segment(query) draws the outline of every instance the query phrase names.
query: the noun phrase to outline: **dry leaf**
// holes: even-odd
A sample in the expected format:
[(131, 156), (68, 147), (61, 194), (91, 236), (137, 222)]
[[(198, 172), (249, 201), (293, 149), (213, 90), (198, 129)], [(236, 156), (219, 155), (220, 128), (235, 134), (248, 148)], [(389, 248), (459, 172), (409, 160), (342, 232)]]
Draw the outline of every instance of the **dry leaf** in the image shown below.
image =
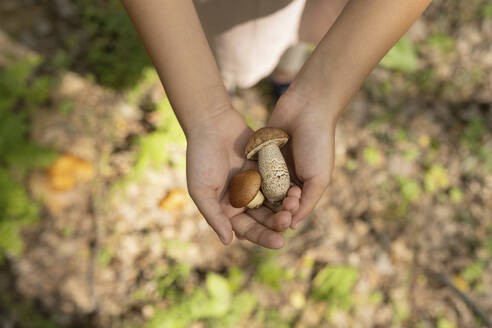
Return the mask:
[(63, 191), (71, 189), (78, 183), (88, 182), (93, 176), (93, 168), (91, 164), (80, 158), (69, 154), (65, 154), (57, 159), (50, 168), (48, 172), (50, 179), (50, 183), (52, 188), (59, 191)]
[(453, 282), (458, 289), (463, 292), (465, 292), (469, 291), (470, 287), (467, 281), (462, 277), (458, 275), (455, 275), (453, 278)]
[(160, 201), (159, 206), (162, 209), (170, 211), (175, 211), (180, 209), (184, 207), (187, 201), (186, 193), (184, 190), (180, 189), (175, 189), (173, 190), (172, 190)]

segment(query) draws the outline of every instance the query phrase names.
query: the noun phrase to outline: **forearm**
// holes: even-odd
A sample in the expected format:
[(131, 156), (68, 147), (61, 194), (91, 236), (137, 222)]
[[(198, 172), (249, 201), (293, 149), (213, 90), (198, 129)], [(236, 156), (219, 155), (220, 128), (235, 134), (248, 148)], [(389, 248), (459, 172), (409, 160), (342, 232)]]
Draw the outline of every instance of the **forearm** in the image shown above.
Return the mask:
[(214, 59), (202, 29), (193, 4), (191, 0), (121, 0), (136, 28), (156, 68), (179, 121), (186, 134), (195, 127), (230, 108), (230, 101), (222, 81)]
[(419, 16), (430, 2), (430, 0), (351, 0), (346, 6), (330, 30), (329, 30), (297, 76), (290, 89), (295, 94), (308, 98), (312, 101), (327, 106), (337, 116), (350, 100), (370, 72), (374, 68), (384, 55), (408, 29)]

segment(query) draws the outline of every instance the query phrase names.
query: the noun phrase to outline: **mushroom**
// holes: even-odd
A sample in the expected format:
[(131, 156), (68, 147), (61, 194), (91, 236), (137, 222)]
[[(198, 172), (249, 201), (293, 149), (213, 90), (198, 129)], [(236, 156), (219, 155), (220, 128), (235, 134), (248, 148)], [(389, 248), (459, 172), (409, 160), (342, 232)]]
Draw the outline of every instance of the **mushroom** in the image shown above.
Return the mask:
[(245, 206), (251, 209), (260, 207), (263, 203), (264, 197), (260, 190), (261, 182), (261, 176), (257, 171), (253, 170), (249, 170), (239, 173), (232, 178), (229, 189), (229, 199), (232, 206), (238, 208), (245, 207)]
[(290, 178), (287, 166), (280, 150), (281, 147), (287, 143), (289, 136), (282, 129), (265, 127), (258, 130), (255, 133), (249, 140), (245, 149), (245, 154), (248, 159), (258, 160), (258, 166), (262, 181), (261, 188), (265, 196), (270, 202), (275, 203), (284, 199), (290, 186)]

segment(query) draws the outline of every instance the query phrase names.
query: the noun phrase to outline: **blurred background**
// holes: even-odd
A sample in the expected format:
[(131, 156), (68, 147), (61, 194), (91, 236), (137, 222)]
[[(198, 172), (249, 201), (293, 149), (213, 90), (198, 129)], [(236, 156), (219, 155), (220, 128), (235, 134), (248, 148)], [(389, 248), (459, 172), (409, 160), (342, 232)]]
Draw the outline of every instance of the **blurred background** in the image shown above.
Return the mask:
[[(0, 327), (391, 327), (446, 328), (490, 326), (492, 310), (492, 4), (486, 0), (452, 1), (434, 0), (426, 12), (369, 77), (341, 119), (337, 129), (337, 154), (333, 182), (314, 211), (298, 230), (286, 232), (287, 244), (281, 251), (269, 251), (238, 240), (224, 248), (197, 211), (187, 193), (184, 168), (186, 142), (155, 73), (123, 9), (117, 0), (0, 0)], [(232, 101), (253, 128), (262, 127), (273, 107), (267, 81), (250, 89), (237, 91)]]

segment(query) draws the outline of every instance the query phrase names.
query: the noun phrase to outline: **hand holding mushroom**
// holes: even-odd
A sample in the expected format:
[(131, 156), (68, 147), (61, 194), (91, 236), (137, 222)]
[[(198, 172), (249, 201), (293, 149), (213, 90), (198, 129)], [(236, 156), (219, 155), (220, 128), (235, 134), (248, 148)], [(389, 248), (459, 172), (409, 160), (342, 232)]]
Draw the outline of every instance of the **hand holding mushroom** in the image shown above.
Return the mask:
[(284, 209), (276, 214), (264, 206), (254, 209), (249, 209), (245, 207), (234, 208), (229, 201), (229, 189), (232, 171), (245, 170), (256, 167), (256, 162), (248, 161), (244, 155), (244, 147), (253, 133), (247, 126), (239, 113), (233, 109), (231, 109), (203, 123), (187, 133), (187, 179), (189, 192), (193, 200), (204, 217), (221, 238), (226, 245), (233, 239), (233, 232), (240, 238), (244, 238), (263, 247), (272, 248), (281, 248), (285, 241), (279, 232), (287, 229), (291, 222), (293, 213), (299, 206), (300, 191), (298, 187), (291, 189), (282, 204)]
[(245, 148), (245, 154), (247, 159), (258, 159), (258, 166), (262, 181), (261, 186), (267, 200), (275, 204), (282, 201), (287, 194), (290, 184), (290, 178), (288, 169), (282, 154), (279, 149), (286, 144), (289, 138), (287, 134), (281, 129), (265, 127), (258, 130), (249, 140)]
[(291, 185), (289, 173), (288, 169), (282, 154), (279, 149), (286, 144), (289, 138), (287, 134), (281, 129), (265, 127), (258, 130), (249, 140), (245, 148), (245, 158), (258, 160), (259, 173), (253, 170), (249, 170), (238, 174), (232, 179), (229, 192), (231, 206), (254, 208), (259, 207), (263, 202), (265, 196), (266, 200), (265, 205), (276, 213), (283, 209), (294, 211), (298, 209), (296, 201), (300, 195), (300, 189), (297, 187), (292, 190), (290, 197), (286, 199), (287, 194)]
[(313, 101), (313, 97), (299, 96), (298, 91), (294, 92), (293, 84), (286, 93), (280, 98), (267, 125), (281, 128), (289, 133), (290, 141), (286, 146), (285, 157), (291, 173), (291, 179), (303, 187), (298, 211), (294, 214), (291, 228), (295, 228), (312, 210), (329, 184), (333, 167), (335, 140), (335, 129), (337, 117), (337, 110), (329, 103)]

